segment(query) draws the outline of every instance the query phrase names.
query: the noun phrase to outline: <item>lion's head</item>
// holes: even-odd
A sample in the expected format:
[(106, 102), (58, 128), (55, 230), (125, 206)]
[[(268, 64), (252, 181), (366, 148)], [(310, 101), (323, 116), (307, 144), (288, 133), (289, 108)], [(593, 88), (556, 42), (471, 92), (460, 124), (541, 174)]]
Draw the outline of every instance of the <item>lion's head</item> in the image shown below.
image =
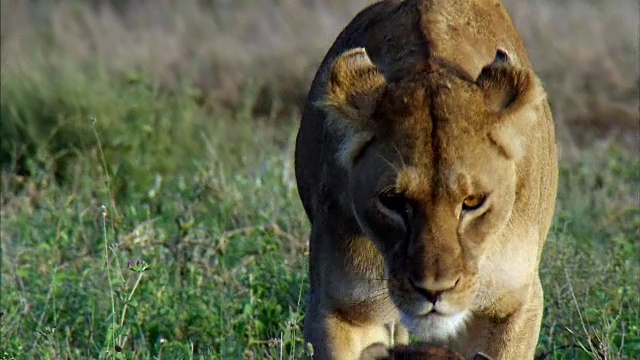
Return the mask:
[(510, 224), (511, 214), (519, 198), (528, 194), (518, 194), (517, 163), (522, 156), (530, 127), (536, 118), (536, 108), (545, 97), (533, 71), (513, 65), (505, 51), (498, 50), (494, 61), (486, 66), (475, 80), (448, 61), (435, 59), (421, 69), (399, 79), (387, 79), (371, 61), (362, 47), (343, 52), (334, 62), (327, 82), (326, 94), (319, 104), (327, 113), (330, 123), (342, 136), (339, 162), (347, 169), (353, 211), (360, 226), (374, 242), (384, 259), (389, 292), (402, 315), (403, 322), (411, 332), (428, 339), (442, 339), (455, 334), (465, 321), (472, 307), (483, 295), (480, 286), (483, 260)]

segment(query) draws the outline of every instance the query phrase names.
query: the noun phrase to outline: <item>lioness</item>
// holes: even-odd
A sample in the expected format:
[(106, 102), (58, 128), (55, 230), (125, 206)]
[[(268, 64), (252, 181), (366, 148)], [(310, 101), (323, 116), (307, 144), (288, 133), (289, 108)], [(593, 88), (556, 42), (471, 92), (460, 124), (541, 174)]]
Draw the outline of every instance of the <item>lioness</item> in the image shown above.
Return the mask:
[(538, 270), (540, 256), (553, 214), (557, 185), (557, 163), (554, 127), (544, 91), (532, 70), (525, 48), (504, 6), (497, 0), (408, 0), (378, 2), (359, 13), (338, 37), (322, 63), (311, 86), (296, 144), (296, 174), (300, 198), (312, 225), (310, 244), (310, 291), (305, 323), (305, 339), (312, 344), (318, 359), (357, 359), (364, 348), (374, 343), (407, 343), (409, 331), (425, 341), (444, 344), (468, 358), (479, 352), (497, 359), (532, 359), (537, 341), (544, 304)]

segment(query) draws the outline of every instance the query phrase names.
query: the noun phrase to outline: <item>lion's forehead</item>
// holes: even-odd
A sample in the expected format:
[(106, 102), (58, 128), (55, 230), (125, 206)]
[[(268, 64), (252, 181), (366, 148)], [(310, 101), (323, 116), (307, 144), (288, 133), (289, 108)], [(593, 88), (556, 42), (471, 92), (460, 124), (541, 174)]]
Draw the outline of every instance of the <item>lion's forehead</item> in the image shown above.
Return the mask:
[(488, 134), (490, 128), (489, 124), (494, 122), (493, 114), (487, 112), (483, 105), (475, 101), (457, 101), (452, 99), (434, 101), (431, 105), (426, 103), (421, 106), (407, 105), (407, 109), (394, 112), (386, 111), (382, 117), (377, 119), (380, 123), (376, 136), (383, 141), (387, 141), (392, 144), (396, 151), (400, 152), (405, 161), (422, 167), (433, 166), (443, 167), (445, 163), (458, 163), (473, 154), (483, 150), (484, 145), (490, 145)]
[(405, 166), (399, 169), (396, 177), (395, 186), (398, 192), (405, 194), (409, 198), (417, 200), (424, 199), (431, 199), (435, 196), (441, 198), (445, 197), (460, 198), (479, 192), (485, 192), (489, 186), (486, 179), (476, 169), (466, 168), (463, 163), (453, 163), (448, 165), (432, 166)]
[[(439, 72), (410, 76), (396, 83), (389, 84), (376, 109), (377, 116), (384, 122), (388, 122), (387, 126), (396, 127), (401, 130), (418, 131), (431, 131), (433, 125), (449, 132), (459, 127), (458, 125), (468, 125), (481, 124), (485, 122), (486, 108), (484, 101), (484, 96), (477, 85), (446, 72)], [(467, 131), (472, 130), (478, 126), (471, 126)]]

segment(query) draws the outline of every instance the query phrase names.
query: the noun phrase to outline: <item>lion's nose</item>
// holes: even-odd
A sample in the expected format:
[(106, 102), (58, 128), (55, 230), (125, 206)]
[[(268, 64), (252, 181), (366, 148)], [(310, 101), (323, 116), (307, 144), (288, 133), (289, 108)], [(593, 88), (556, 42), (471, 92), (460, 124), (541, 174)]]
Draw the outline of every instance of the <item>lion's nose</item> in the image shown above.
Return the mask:
[(437, 302), (442, 293), (449, 291), (455, 288), (458, 284), (460, 280), (460, 276), (450, 279), (441, 279), (437, 281), (429, 281), (420, 279), (410, 275), (409, 278), (409, 282), (415, 291), (424, 296), (427, 300), (433, 304)]

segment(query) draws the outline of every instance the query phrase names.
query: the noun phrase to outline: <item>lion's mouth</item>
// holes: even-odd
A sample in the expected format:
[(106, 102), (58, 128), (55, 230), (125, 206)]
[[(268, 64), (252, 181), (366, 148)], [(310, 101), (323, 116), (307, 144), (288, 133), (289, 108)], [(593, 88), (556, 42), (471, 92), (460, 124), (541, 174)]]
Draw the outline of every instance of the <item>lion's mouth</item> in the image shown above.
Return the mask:
[(439, 299), (434, 302), (420, 298), (419, 296), (414, 296), (409, 299), (398, 303), (401, 311), (415, 317), (437, 316), (447, 318), (445, 317), (453, 316), (465, 310), (460, 304), (455, 304), (445, 299)]
[(470, 311), (459, 312), (454, 314), (444, 314), (435, 310), (432, 305), (432, 310), (418, 314), (412, 315), (403, 312), (401, 314), (401, 322), (408, 328), (411, 333), (425, 341), (444, 341), (455, 336), (464, 329), (467, 322), (470, 316)]

